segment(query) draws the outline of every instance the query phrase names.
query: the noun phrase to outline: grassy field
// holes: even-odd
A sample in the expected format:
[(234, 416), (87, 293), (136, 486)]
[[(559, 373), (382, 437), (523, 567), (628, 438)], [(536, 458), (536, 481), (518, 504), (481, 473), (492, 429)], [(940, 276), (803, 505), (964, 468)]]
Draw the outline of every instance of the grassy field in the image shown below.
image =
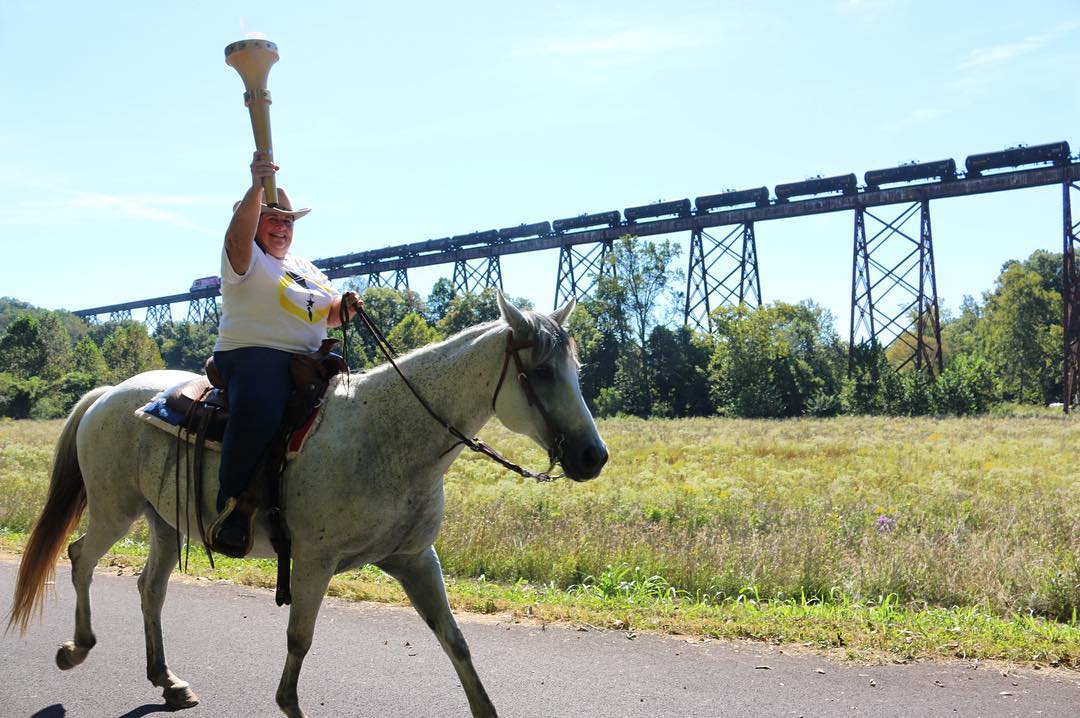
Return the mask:
[[(887, 659), (954, 656), (1080, 667), (1080, 470), (1073, 458), (1080, 434), (1080, 424), (1057, 415), (968, 419), (839, 418), (824, 420), (608, 420), (600, 426), (613, 458), (599, 479), (587, 484), (525, 482), (477, 456), (463, 456), (447, 477), (447, 517), (438, 546), (456, 608), (485, 612), (508, 611), (537, 618), (618, 627), (630, 631), (651, 629), (717, 637), (749, 637)], [(0, 547), (17, 550), (40, 505), (59, 422), (3, 422), (0, 433)], [(371, 568), (339, 577), (330, 590), (340, 596), (402, 602), (396, 584)], [(507, 455), (540, 467), (544, 456), (524, 440), (492, 424), (484, 437)], [(226, 561), (216, 575), (255, 584), (273, 581), (272, 564)], [(144, 550), (138, 530), (107, 560), (138, 566)], [(210, 575), (209, 568), (196, 559), (192, 570)]]

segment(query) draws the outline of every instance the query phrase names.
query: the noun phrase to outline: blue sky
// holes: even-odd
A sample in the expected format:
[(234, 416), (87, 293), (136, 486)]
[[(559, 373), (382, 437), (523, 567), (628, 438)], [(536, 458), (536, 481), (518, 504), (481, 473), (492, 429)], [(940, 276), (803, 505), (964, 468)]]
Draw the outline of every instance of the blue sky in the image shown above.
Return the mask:
[[(922, 2), (898, 0), (648, 3), (627, 1), (577, 3), (205, 3), (7, 3), (0, 11), (0, 194), (0, 238), (8, 262), (0, 293), (49, 308), (77, 309), (185, 291), (193, 278), (217, 273), (221, 239), (231, 206), (247, 187), (252, 140), (239, 77), (224, 63), (223, 46), (252, 32), (278, 43), (282, 57), (270, 74), (272, 124), (280, 184), (313, 212), (298, 225), (293, 250), (311, 259), (454, 234), (793, 180), (952, 157), (1017, 145), (1066, 140), (1080, 150), (1076, 69), (1080, 64), (1080, 7), (1074, 2)], [(932, 208), (939, 292), (948, 308), (991, 287), (1002, 261), (1061, 246), (1061, 189), (1057, 187), (936, 202)], [(850, 295), (852, 216), (848, 213), (758, 224), (757, 239), (764, 300), (813, 298), (831, 309), (846, 330)], [(553, 300), (558, 252), (503, 258), (505, 289), (547, 308)], [(412, 287), (423, 293), (451, 266), (412, 272)]]

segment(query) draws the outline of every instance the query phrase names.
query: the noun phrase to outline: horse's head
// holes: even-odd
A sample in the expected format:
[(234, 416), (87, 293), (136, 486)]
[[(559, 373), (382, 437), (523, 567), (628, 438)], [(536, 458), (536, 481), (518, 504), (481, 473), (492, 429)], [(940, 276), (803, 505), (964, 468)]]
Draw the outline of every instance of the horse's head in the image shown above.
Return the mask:
[(530, 437), (547, 450), (552, 458), (560, 463), (566, 476), (578, 482), (596, 478), (608, 457), (607, 448), (598, 433), (593, 418), (582, 397), (578, 378), (579, 366), (575, 345), (563, 327), (575, 305), (574, 299), (550, 315), (519, 310), (499, 292), (498, 300), (502, 318), (513, 331), (507, 349), (505, 381), (495, 400), (495, 412), (502, 423), (513, 431)]

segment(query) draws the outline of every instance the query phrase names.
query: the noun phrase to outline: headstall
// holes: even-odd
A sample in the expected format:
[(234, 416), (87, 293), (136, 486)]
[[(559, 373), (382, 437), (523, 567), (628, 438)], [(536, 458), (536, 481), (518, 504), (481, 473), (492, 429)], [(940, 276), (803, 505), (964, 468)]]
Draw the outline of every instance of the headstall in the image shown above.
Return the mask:
[(512, 328), (508, 336), (502, 370), (491, 402), (493, 410), (499, 392), (505, 379), (511, 356), (514, 360), (518, 375), (518, 379), (530, 406), (535, 406), (544, 420), (550, 439), (548, 450), (550, 465), (545, 472), (534, 472), (510, 461), (477, 437), (468, 437), (442, 417), (419, 392), (394, 360), (394, 352), (382, 332), (374, 323), (362, 306), (357, 308), (356, 314), (371, 333), (379, 349), (426, 411), (456, 439), (471, 450), (486, 455), (504, 467), (526, 478), (532, 478), (539, 482), (549, 482), (561, 477), (550, 473), (562, 456), (564, 439), (562, 434), (555, 431), (555, 424), (530, 383), (518, 353), (522, 349), (534, 347), (533, 342), (514, 343)]

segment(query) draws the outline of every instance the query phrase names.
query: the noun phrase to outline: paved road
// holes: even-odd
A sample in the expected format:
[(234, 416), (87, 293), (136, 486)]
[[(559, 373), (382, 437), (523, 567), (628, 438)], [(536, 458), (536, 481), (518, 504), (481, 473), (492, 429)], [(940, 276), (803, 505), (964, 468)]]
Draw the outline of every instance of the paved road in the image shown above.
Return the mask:
[[(479, 671), (503, 717), (676, 718), (766, 716), (1057, 717), (1080, 716), (1080, 678), (1072, 674), (1031, 671), (1003, 675), (1000, 669), (956, 664), (849, 666), (814, 656), (790, 655), (763, 644), (704, 642), (644, 634), (630, 641), (622, 632), (535, 625), (465, 617), (461, 620)], [(82, 667), (61, 673), (52, 662), (58, 644), (72, 636), (74, 598), (66, 565), (58, 569), (58, 599), (48, 603), (44, 624), (35, 624), (24, 639), (10, 633), (0, 638), (0, 715), (4, 718), (136, 718), (166, 712), (159, 692), (145, 680), (142, 629), (134, 577), (102, 572), (95, 578), (93, 607), (98, 644)], [(314, 718), (468, 716), (467, 704), (451, 667), (425, 625), (409, 609), (327, 600), (300, 681), (301, 703)], [(286, 611), (275, 607), (269, 591), (205, 581), (176, 580), (171, 583), (164, 619), (167, 651), (172, 669), (192, 685), (203, 701), (184, 717), (277, 717), (273, 695), (284, 658)], [(0, 560), (0, 605), (6, 613), (13, 587), (15, 564)]]

